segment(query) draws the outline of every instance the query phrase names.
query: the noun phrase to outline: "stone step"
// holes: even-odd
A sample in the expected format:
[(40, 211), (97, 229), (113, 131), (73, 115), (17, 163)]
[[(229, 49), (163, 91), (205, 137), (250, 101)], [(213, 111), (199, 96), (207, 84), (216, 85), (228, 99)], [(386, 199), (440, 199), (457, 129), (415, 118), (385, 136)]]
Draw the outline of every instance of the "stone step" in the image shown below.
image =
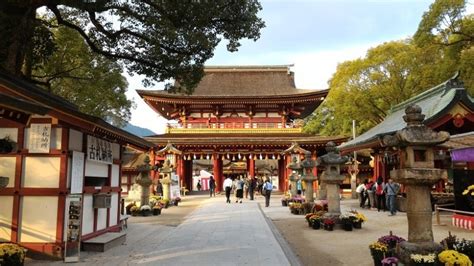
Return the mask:
[(119, 232), (117, 233), (113, 232), (109, 232), (99, 236), (83, 241), (82, 242), (82, 250), (85, 251), (103, 252), (109, 249), (122, 244), (125, 243), (126, 239), (126, 233), (124, 232)]

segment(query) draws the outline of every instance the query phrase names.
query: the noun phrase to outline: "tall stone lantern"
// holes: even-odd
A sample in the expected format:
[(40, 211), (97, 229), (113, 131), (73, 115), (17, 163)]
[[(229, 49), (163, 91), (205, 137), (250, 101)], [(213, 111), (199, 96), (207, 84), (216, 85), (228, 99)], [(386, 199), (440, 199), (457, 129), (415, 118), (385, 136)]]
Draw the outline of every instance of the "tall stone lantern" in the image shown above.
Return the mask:
[(286, 166), (287, 169), (291, 169), (292, 171), (291, 175), (289, 177), (290, 182), (291, 186), (290, 192), (293, 197), (297, 194), (297, 182), (300, 178), (300, 174), (302, 169), (301, 165), (302, 164), (298, 162), (297, 156), (299, 156), (299, 154), (305, 154), (310, 152), (300, 147), (298, 143), (294, 142), (288, 149), (282, 152), (282, 155), (285, 155), (290, 154), (292, 159), (290, 163)]
[(163, 167), (159, 169), (160, 173), (163, 177), (158, 181), (163, 185), (163, 199), (170, 199), (170, 187), (172, 182), (171, 177), (172, 173), (174, 173), (176, 168), (176, 157), (182, 154), (182, 152), (176, 148), (169, 141), (166, 146), (162, 149), (156, 152), (158, 153), (156, 154), (163, 155), (166, 157)]
[(149, 178), (150, 170), (151, 170), (150, 159), (148, 155), (146, 155), (144, 159), (144, 164), (138, 167), (138, 171), (140, 172), (136, 179), (136, 183), (138, 183), (141, 187), (141, 191), (140, 204), (141, 206), (145, 205), (149, 205), (150, 184), (151, 186), (152, 182), (153, 181)]
[(337, 217), (341, 214), (340, 207), (340, 184), (344, 181), (345, 176), (340, 174), (340, 170), (341, 166), (345, 164), (349, 159), (347, 156), (342, 156), (336, 152), (336, 145), (333, 141), (326, 143), (326, 148), (327, 154), (317, 158), (316, 165), (319, 166), (323, 166), (325, 169), (321, 176), (321, 180), (325, 182), (327, 187), (328, 213), (324, 216), (331, 217)]
[(301, 166), (303, 169), (303, 179), (306, 184), (306, 188), (305, 197), (306, 202), (312, 202), (314, 201), (313, 188), (313, 182), (317, 179), (315, 175), (314, 177), (313, 170), (313, 169), (316, 165), (316, 161), (311, 158), (311, 154), (312, 153), (309, 152), (305, 153), (305, 159), (301, 162)]
[(430, 195), (433, 184), (439, 181), (446, 172), (445, 170), (434, 168), (434, 147), (438, 144), (445, 142), (449, 139), (449, 133), (445, 132), (435, 132), (430, 128), (425, 126), (423, 122), (425, 115), (423, 115), (420, 107), (416, 105), (411, 105), (405, 108), (406, 115), (402, 116), (407, 125), (406, 127), (398, 131), (393, 135), (384, 136), (382, 141), (385, 146), (394, 147), (399, 149), (400, 163), (400, 168), (390, 171), (390, 176), (395, 181), (405, 185), (407, 196), (408, 240), (400, 245), (400, 257), (403, 263), (409, 263), (410, 259), (410, 254), (426, 254), (441, 250), (441, 246), (433, 241), (432, 222), (432, 212), (430, 199)]

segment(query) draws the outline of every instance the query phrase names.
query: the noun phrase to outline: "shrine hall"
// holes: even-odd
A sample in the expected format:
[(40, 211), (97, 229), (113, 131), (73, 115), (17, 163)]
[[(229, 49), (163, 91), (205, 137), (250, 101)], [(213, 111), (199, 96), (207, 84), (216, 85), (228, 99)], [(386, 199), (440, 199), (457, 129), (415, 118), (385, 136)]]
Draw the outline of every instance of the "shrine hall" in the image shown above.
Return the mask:
[[(294, 143), (298, 144), (304, 149), (312, 153), (313, 159), (325, 153), (324, 148), (327, 142), (333, 141), (339, 144), (347, 139), (343, 137), (327, 137), (303, 133), (303, 119), (308, 116), (318, 107), (328, 94), (329, 90), (309, 90), (297, 89), (295, 85), (294, 73), (289, 70), (292, 65), (280, 65), (276, 66), (223, 66), (205, 67), (204, 76), (191, 95), (170, 92), (166, 90), (138, 90), (137, 92), (150, 107), (166, 119), (178, 122), (169, 124), (165, 134), (150, 136), (144, 138), (155, 144), (159, 150), (167, 146), (177, 150), (176, 171), (182, 186), (193, 188), (193, 176), (199, 167), (209, 167), (211, 174), (215, 177), (217, 184), (216, 189), (220, 192), (225, 176), (239, 174), (245, 176), (272, 175), (274, 188), (281, 191), (287, 191), (289, 171), (285, 167), (290, 161), (291, 155), (282, 153)], [(154, 162), (163, 163), (164, 157), (156, 153)]]

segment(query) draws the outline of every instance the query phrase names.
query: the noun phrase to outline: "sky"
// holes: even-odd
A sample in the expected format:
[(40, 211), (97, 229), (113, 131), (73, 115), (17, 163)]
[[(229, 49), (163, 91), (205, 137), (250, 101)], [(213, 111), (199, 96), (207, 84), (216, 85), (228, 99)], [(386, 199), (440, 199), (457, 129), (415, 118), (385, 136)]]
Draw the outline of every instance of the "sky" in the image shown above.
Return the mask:
[[(216, 49), (214, 57), (209, 60), (205, 65), (272, 65), (295, 64), (291, 69), (295, 74), (296, 87), (302, 89), (313, 89), (318, 90), (327, 89), (328, 81), (336, 70), (338, 63), (363, 57), (368, 49), (388, 41), (404, 39), (412, 36), (416, 30), (423, 14), (434, 1), (420, 0), (264, 0), (260, 2), (263, 8), (258, 15), (265, 21), (266, 26), (261, 32), (261, 37), (256, 42), (249, 40), (243, 40), (238, 52), (231, 53), (226, 50), (225, 46), (227, 42), (223, 40)], [(152, 110), (138, 95), (135, 90), (140, 89), (162, 89), (163, 85), (159, 84), (151, 88), (144, 88), (138, 76), (131, 77), (127, 75), (129, 86), (127, 97), (134, 100), (136, 107), (132, 112), (131, 123), (135, 125), (147, 128), (158, 134), (164, 133), (167, 121)], [(474, 1), (468, 3), (468, 13), (474, 13)]]

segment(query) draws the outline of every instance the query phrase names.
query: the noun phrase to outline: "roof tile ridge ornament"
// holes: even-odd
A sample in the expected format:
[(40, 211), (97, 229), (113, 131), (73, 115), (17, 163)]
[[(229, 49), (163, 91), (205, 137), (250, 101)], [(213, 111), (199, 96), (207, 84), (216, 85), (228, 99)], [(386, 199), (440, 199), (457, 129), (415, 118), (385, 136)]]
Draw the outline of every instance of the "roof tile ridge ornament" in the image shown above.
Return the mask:
[(281, 155), (296, 153), (301, 154), (311, 154), (311, 152), (307, 150), (302, 148), (297, 142), (292, 142), (292, 145), (287, 149), (282, 152), (281, 151)]
[(450, 134), (444, 131), (436, 132), (431, 129), (424, 124), (423, 123), (425, 116), (422, 112), (421, 108), (417, 105), (410, 105), (405, 108), (406, 115), (402, 116), (407, 125), (406, 127), (398, 131), (393, 135), (387, 135), (383, 136), (382, 141), (383, 146), (396, 147), (415, 146), (413, 145), (422, 146), (430, 146), (440, 144), (449, 140)]
[(451, 89), (464, 88), (464, 82), (461, 80), (460, 75), (460, 71), (456, 71), (455, 75), (445, 82), (445, 92)]

